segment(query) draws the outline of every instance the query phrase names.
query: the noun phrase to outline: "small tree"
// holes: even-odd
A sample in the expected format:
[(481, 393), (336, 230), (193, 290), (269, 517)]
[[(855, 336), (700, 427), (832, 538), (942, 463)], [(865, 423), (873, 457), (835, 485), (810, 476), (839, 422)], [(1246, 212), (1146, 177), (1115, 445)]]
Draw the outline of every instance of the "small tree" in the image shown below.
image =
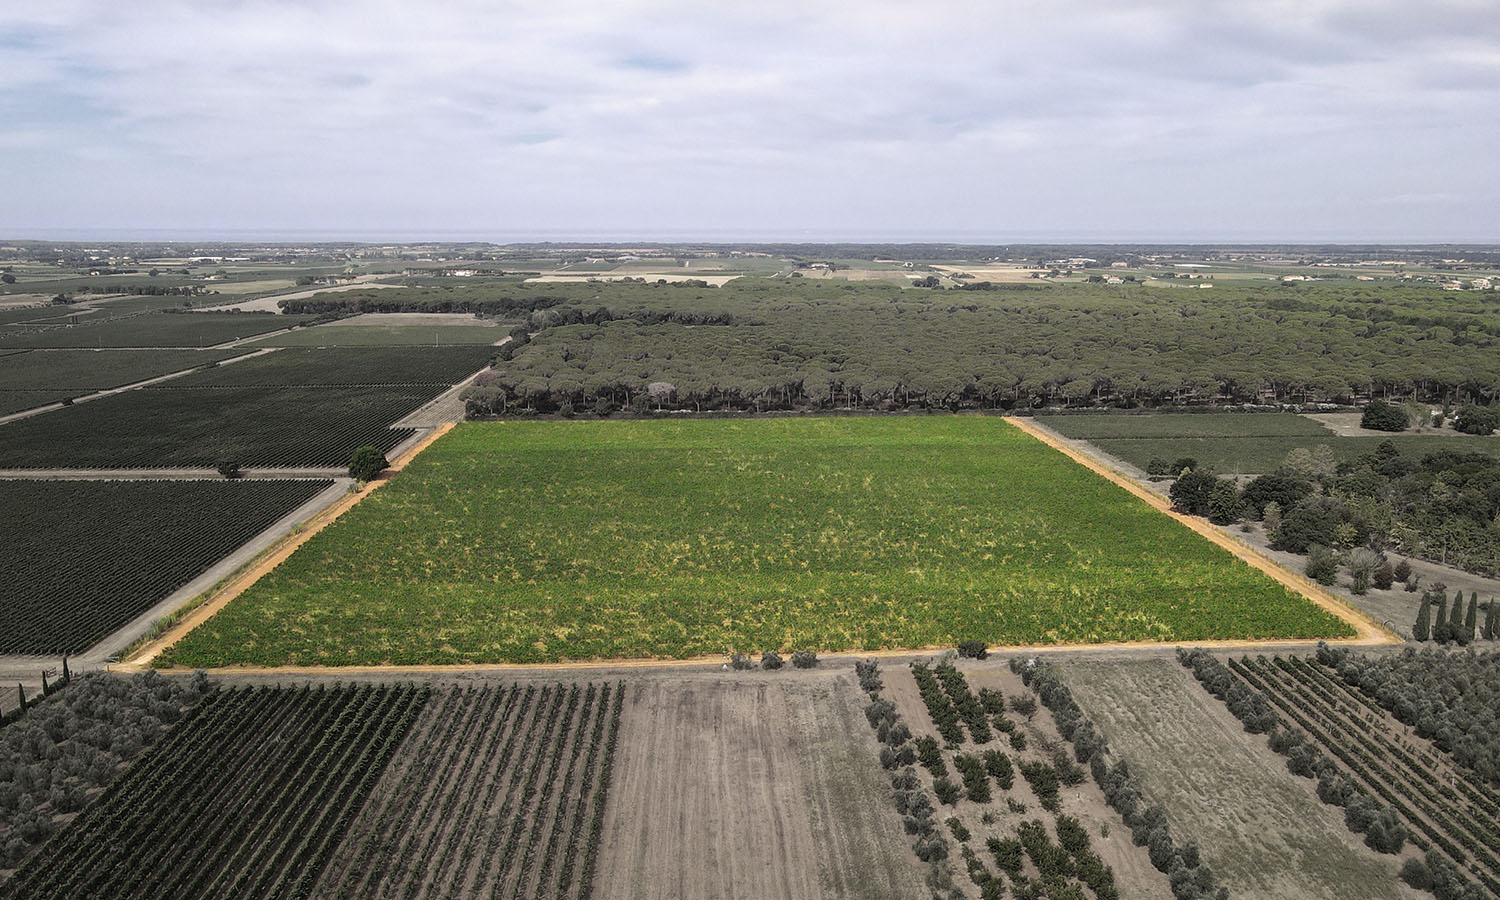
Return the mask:
[(219, 474), (226, 479), (234, 479), (239, 478), (242, 474), (242, 470), (238, 461), (230, 458), (225, 458), (218, 461), (216, 467)]
[(1406, 430), (1410, 424), (1406, 411), (1400, 407), (1386, 403), (1380, 400), (1374, 400), (1364, 408), (1361, 418), (1361, 428), (1391, 432), (1398, 432)]
[(1362, 595), (1368, 592), (1374, 571), (1378, 562), (1378, 558), (1374, 552), (1363, 547), (1352, 550), (1349, 554), (1346, 564), (1349, 570), (1351, 579), (1351, 591), (1357, 595)]
[(1388, 560), (1382, 560), (1372, 574), (1372, 582), (1374, 587), (1380, 590), (1389, 590), (1395, 582), (1395, 578), (1393, 568)]
[(1265, 505), (1263, 513), (1263, 523), (1268, 540), (1274, 543), (1282, 523), (1282, 507), (1279, 502), (1271, 501)]
[(775, 670), (780, 669), (783, 665), (783, 661), (779, 653), (772, 651), (767, 651), (762, 654), (761, 661), (761, 668), (767, 670)]
[(0, 281), (8, 285), (15, 284), (17, 281), (16, 275), (9, 273), (0, 274)]
[(1036, 713), (1038, 708), (1036, 698), (1028, 693), (1010, 698), (1010, 708), (1016, 713), (1026, 717), (1029, 722)]
[(1308, 548), (1308, 555), (1305, 567), (1305, 574), (1320, 584), (1327, 586), (1335, 583), (1338, 567), (1337, 559), (1329, 548), (1321, 545), (1314, 544)]
[(974, 640), (969, 640), (958, 644), (957, 648), (958, 656), (966, 658), (972, 658), (982, 660), (987, 658), (988, 654), (987, 646), (984, 641)]
[(1214, 524), (1227, 525), (1239, 520), (1241, 505), (1240, 490), (1232, 479), (1217, 479), (1214, 483), (1208, 497), (1206, 512), (1208, 517)]
[(818, 658), (815, 650), (805, 649), (796, 651), (792, 655), (792, 663), (794, 667), (804, 669), (816, 667), (818, 663)]
[(1430, 639), (1431, 631), (1432, 600), (1429, 593), (1424, 593), (1422, 597), (1418, 612), (1413, 629), (1413, 636), (1415, 640), (1424, 642)]
[(1408, 560), (1402, 559), (1395, 567), (1393, 571), (1394, 580), (1404, 583), (1410, 579), (1412, 575), (1412, 570)]
[(349, 475), (357, 481), (364, 482), (370, 481), (386, 469), (390, 465), (384, 453), (374, 446), (366, 445), (355, 450), (351, 458), (348, 469)]

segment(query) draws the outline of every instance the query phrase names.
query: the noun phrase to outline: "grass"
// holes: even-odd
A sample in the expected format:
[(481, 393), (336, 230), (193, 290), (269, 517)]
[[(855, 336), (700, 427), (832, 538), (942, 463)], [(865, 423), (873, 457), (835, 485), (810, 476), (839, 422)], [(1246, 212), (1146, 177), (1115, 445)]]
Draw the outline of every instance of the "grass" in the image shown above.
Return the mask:
[(435, 443), (398, 477), (309, 541), (284, 564), (169, 651), (164, 665), (534, 662), (593, 658), (672, 657), (804, 647), (826, 650), (945, 646), (972, 638), (1003, 644), (1324, 636), (1351, 633), (1345, 624), (1109, 483), (997, 418), (921, 418), (465, 424)]
[(254, 346), (299, 347), (349, 347), (370, 346), (492, 344), (505, 336), (508, 330), (486, 325), (452, 325), (430, 326), (400, 325), (323, 325), (274, 336), (253, 342)]
[(1409, 434), (1344, 437), (1303, 416), (1287, 413), (1234, 413), (1230, 414), (1085, 415), (1037, 417), (1039, 422), (1070, 438), (1086, 440), (1110, 454), (1144, 470), (1154, 457), (1170, 462), (1182, 457), (1193, 457), (1203, 465), (1223, 474), (1259, 474), (1277, 470), (1292, 449), (1328, 445), (1341, 462), (1374, 451), (1381, 442), (1391, 440), (1403, 454), (1415, 458), (1438, 451), (1500, 453), (1500, 439), (1451, 434), (1439, 437)]

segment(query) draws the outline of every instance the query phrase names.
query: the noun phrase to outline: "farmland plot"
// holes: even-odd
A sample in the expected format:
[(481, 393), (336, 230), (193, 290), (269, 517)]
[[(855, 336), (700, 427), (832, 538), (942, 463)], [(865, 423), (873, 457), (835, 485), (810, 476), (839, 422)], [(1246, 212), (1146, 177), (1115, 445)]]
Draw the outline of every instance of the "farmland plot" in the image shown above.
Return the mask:
[(396, 481), (310, 540), (297, 554), (166, 654), (175, 665), (526, 662), (587, 658), (684, 657), (739, 651), (947, 646), (969, 638), (1004, 644), (1343, 635), (1349, 626), (1103, 479), (996, 418), (922, 418), (641, 422), (478, 423), (461, 426), (426, 450)]
[(1167, 659), (1087, 660), (1078, 657), (1059, 667), (1077, 702), (1130, 764), (1150, 796), (1163, 805), (1176, 831), (1196, 837), (1204, 855), (1234, 895), (1263, 898), (1357, 900), (1422, 896), (1401, 885), (1393, 862), (1366, 847), (1346, 829), (1338, 811), (1321, 803), (1310, 786), (1288, 772), (1283, 758), (1268, 749), (1265, 738), (1250, 734), (1180, 666)]
[(863, 697), (845, 674), (801, 676), (786, 672), (775, 675), (643, 683), (633, 688), (625, 706), (616, 772), (600, 848), (597, 896), (620, 900), (662, 900), (754, 897), (895, 900), (923, 896), (920, 874), (878, 766), (875, 744), (859, 710)]
[(399, 750), (309, 894), (314, 898), (400, 897), (417, 900), (463, 896), (585, 898), (591, 896), (598, 863), (597, 849), (614, 762), (625, 685), (607, 684), (448, 688), (439, 690), (414, 725), (413, 733)]
[(236, 350), (119, 350), (59, 350), (55, 351), (25, 351), (0, 354), (0, 415), (35, 407), (126, 384), (209, 364), (244, 353)]
[(79, 652), (135, 618), (245, 542), (332, 484), (326, 480), (267, 481), (0, 481), (0, 545), (7, 549), (0, 561), (0, 654), (62, 654)]
[(193, 712), (0, 888), (0, 897), (28, 898), (248, 898), (306, 895), (428, 698), (426, 689), (409, 685), (317, 688), (253, 688), (220, 691), (202, 700)]
[(293, 327), (308, 321), (308, 317), (239, 313), (146, 313), (117, 318), (104, 318), (109, 312), (80, 317), (80, 324), (38, 328), (12, 327), (0, 331), (0, 347), (35, 348), (202, 347), (206, 347)]
[(412, 434), (410, 429), (390, 429), (390, 424), (415, 410), (442, 391), (439, 387), (398, 385), (389, 387), (219, 388), (210, 390), (146, 389), (131, 391), (0, 426), (0, 467), (31, 468), (80, 467), (107, 468), (174, 466), (209, 467), (228, 457), (243, 466), (344, 466), (355, 448), (368, 444), (388, 451)]

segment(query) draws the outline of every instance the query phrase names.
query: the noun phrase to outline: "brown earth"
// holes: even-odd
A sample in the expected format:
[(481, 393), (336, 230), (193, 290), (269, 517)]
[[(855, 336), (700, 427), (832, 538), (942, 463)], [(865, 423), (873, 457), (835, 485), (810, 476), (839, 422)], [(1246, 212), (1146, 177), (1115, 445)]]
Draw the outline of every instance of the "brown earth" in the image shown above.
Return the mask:
[(620, 900), (639, 898), (739, 898), (909, 898), (922, 896), (921, 871), (892, 805), (873, 736), (861, 712), (864, 696), (847, 673), (779, 682), (754, 677), (639, 684), (628, 693), (594, 896)]
[(1369, 849), (1345, 827), (1340, 810), (1320, 803), (1311, 781), (1293, 776), (1262, 736), (1247, 734), (1239, 722), (1181, 666), (1167, 659), (1097, 661), (1080, 657), (1059, 664), (1079, 706), (1108, 737), (1114, 755), (1127, 761), (1147, 796), (1165, 807), (1171, 829), (1178, 840), (1194, 839), (1233, 896), (1282, 900), (1390, 900), (1427, 896), (1406, 888), (1396, 876), (1396, 862)]

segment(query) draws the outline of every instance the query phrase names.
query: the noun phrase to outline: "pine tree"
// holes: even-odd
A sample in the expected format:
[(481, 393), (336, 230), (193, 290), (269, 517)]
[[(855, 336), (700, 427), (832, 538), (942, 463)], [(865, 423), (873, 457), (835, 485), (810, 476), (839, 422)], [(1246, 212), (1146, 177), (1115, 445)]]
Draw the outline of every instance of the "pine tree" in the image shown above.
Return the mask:
[(1416, 620), (1413, 629), (1413, 635), (1416, 640), (1425, 642), (1430, 639), (1431, 612), (1431, 592), (1424, 592)]
[(1477, 608), (1478, 604), (1477, 592), (1472, 592), (1467, 609), (1464, 622), (1464, 634), (1466, 637), (1466, 643), (1470, 643), (1475, 639), (1476, 633)]

